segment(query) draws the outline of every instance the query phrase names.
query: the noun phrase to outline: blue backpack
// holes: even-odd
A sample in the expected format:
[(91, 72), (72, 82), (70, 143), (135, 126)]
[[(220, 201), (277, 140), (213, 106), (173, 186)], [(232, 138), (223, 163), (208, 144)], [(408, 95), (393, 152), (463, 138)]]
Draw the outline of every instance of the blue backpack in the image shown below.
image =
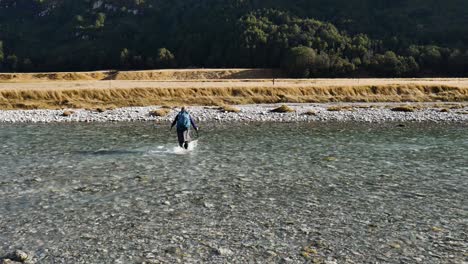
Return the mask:
[(189, 129), (191, 125), (190, 117), (189, 113), (184, 111), (185, 112), (180, 112), (178, 116), (177, 123), (177, 129), (181, 129), (179, 130), (185, 129)]

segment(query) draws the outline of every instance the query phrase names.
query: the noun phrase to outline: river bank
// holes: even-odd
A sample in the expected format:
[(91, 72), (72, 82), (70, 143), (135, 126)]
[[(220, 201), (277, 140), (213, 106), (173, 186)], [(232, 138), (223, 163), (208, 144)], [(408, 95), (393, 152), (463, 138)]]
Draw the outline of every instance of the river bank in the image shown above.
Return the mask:
[[(190, 107), (190, 111), (197, 121), (222, 122), (307, 122), (348, 121), (377, 123), (393, 121), (400, 122), (468, 122), (468, 103), (409, 103), (405, 104), (399, 103), (338, 103), (336, 104), (286, 104), (294, 112), (282, 113), (276, 113), (271, 111), (283, 104), (242, 105), (230, 107), (233, 109), (226, 109), (222, 107), (204, 106), (196, 106)], [(129, 107), (113, 109), (98, 109), (88, 110), (84, 109), (44, 110), (10, 110), (0, 111), (0, 123), (46, 123), (69, 122), (117, 122), (140, 121), (150, 121), (163, 123), (171, 121), (178, 112), (178, 108), (153, 106), (151, 107)], [(163, 116), (156, 116), (150, 112), (160, 109), (164, 110)]]
[(468, 78), (426, 78), (404, 79), (289, 79), (267, 78), (258, 71), (208, 71), (118, 72), (119, 76), (104, 76), (99, 72), (91, 72), (89, 76), (99, 76), (94, 79), (71, 77), (65, 73), (57, 74), (16, 75), (8, 77), (0, 75), (0, 110), (56, 109), (71, 108), (75, 109), (88, 108), (119, 108), (126, 107), (164, 105), (176, 106), (181, 105), (204, 105), (215, 106), (227, 104), (234, 105), (286, 103), (383, 102), (468, 102)]

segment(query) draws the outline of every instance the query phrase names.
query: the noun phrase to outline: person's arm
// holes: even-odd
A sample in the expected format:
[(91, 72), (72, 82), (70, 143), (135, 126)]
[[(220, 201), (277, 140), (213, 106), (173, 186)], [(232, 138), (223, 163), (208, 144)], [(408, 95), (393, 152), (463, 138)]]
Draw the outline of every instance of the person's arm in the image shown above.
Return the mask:
[(195, 130), (198, 130), (198, 128), (195, 123), (192, 117), (190, 115), (190, 120), (192, 127), (194, 127)]
[(178, 113), (171, 125), (171, 129), (174, 127), (178, 119), (179, 115)]

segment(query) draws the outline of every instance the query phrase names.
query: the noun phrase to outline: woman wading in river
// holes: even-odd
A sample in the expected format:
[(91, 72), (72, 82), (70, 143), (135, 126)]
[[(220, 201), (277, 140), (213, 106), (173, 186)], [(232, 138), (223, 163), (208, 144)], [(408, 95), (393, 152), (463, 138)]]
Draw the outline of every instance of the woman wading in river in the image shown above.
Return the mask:
[(197, 131), (199, 130), (190, 114), (188, 112), (185, 106), (183, 106), (180, 111), (177, 115), (172, 123), (171, 127), (171, 131), (176, 124), (176, 128), (179, 145), (181, 147), (188, 149), (188, 145), (190, 141), (190, 128), (192, 127)]

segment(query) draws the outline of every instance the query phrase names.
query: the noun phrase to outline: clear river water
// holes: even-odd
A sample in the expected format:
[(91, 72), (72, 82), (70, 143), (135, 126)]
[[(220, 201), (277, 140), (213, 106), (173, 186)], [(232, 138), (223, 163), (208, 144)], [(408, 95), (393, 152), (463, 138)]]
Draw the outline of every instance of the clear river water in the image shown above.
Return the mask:
[(83, 123), (79, 124), (0, 124), (0, 258), (20, 248), (30, 253), (38, 263), (255, 263), (406, 263), (461, 263), (468, 260), (468, 126), (464, 124), (406, 124), (402, 126), (392, 123), (378, 125), (349, 123), (300, 123), (202, 124), (198, 145), (190, 151), (178, 150), (174, 133), (165, 126), (148, 123)]

